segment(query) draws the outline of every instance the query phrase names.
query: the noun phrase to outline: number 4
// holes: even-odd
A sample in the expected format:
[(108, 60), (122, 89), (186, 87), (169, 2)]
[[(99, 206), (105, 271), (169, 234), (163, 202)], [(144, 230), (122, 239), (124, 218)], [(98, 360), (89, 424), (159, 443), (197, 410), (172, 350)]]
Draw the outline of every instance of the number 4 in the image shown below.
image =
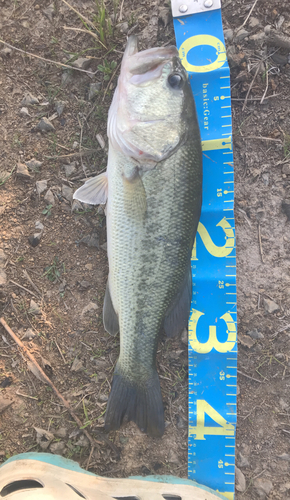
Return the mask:
[[(204, 400), (197, 400), (196, 404), (196, 408), (197, 420), (196, 426), (189, 426), (189, 435), (191, 436), (195, 434), (195, 440), (205, 440), (205, 435), (213, 435), (234, 436), (235, 431), (235, 427), (231, 424), (226, 421), (217, 411)], [(219, 427), (205, 426), (205, 413), (213, 420), (219, 425)]]

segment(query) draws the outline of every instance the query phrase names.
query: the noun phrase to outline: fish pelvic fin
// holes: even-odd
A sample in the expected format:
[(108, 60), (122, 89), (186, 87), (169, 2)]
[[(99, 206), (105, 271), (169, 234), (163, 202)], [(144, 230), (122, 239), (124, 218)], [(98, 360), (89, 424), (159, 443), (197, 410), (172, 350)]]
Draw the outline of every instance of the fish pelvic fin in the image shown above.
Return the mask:
[(138, 384), (130, 380), (119, 372), (117, 367), (113, 377), (111, 392), (108, 401), (105, 417), (105, 431), (117, 430), (121, 425), (124, 418), (128, 421), (134, 421), (141, 430), (152, 437), (160, 437), (163, 435), (165, 426), (164, 421), (164, 413), (159, 378), (156, 370), (152, 370), (152, 374), (145, 382)]
[(73, 196), (73, 198), (85, 203), (93, 205), (105, 204), (107, 200), (108, 192), (108, 184), (107, 171), (101, 174), (86, 181), (84, 185), (77, 189)]

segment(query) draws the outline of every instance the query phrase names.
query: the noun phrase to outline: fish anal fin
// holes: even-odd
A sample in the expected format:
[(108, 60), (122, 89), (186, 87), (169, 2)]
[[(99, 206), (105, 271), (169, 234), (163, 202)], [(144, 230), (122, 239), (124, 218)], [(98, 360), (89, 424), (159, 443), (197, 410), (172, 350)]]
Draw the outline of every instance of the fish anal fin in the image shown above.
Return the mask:
[(173, 301), (166, 314), (164, 321), (164, 328), (165, 332), (168, 337), (172, 337), (176, 336), (181, 333), (184, 328), (187, 328), (191, 304), (192, 290), (192, 279), (191, 268), (189, 264), (189, 268), (187, 271), (183, 282), (179, 292), (176, 297)]
[(73, 198), (85, 203), (93, 205), (105, 204), (107, 200), (108, 192), (108, 183), (107, 172), (104, 172), (95, 177), (92, 178), (86, 181), (84, 185), (77, 189), (73, 196)]
[(103, 323), (106, 331), (110, 334), (114, 336), (119, 332), (119, 323), (117, 314), (114, 309), (113, 305), (109, 288), (109, 284), (107, 281), (107, 283), (104, 300), (103, 311)]

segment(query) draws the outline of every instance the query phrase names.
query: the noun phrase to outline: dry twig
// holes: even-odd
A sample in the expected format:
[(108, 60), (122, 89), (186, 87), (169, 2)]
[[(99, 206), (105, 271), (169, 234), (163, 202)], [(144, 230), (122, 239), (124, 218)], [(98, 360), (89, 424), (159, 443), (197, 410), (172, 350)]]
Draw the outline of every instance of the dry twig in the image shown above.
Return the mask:
[(258, 224), (258, 230), (259, 246), (261, 259), (262, 263), (264, 263), (264, 259), (262, 246), (261, 235), (260, 224)]
[(263, 383), (263, 381), (261, 381), (255, 378), (250, 376), (243, 372), (239, 370), (237, 370), (237, 374), (238, 373), (243, 376), (254, 381), (259, 383)]

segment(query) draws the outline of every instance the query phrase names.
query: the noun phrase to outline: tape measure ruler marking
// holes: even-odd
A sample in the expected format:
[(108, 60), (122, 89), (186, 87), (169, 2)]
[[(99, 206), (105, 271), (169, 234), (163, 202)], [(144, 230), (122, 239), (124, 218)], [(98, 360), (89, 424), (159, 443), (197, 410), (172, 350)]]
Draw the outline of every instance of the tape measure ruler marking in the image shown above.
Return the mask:
[[(230, 75), (226, 57), (219, 0), (191, 1), (181, 5), (181, 1), (172, 0), (176, 41), (183, 64), (187, 70), (195, 99), (202, 141), (204, 178), (202, 212), (192, 256), (193, 295), (189, 324), (189, 426), (188, 449), (188, 477), (216, 490), (230, 500), (234, 499), (237, 372), (237, 338), (236, 275), (234, 209), (234, 185), (231, 114)], [(193, 8), (192, 14), (178, 17), (181, 8), (187, 12)], [(212, 3), (211, 10), (205, 12), (204, 5)]]

